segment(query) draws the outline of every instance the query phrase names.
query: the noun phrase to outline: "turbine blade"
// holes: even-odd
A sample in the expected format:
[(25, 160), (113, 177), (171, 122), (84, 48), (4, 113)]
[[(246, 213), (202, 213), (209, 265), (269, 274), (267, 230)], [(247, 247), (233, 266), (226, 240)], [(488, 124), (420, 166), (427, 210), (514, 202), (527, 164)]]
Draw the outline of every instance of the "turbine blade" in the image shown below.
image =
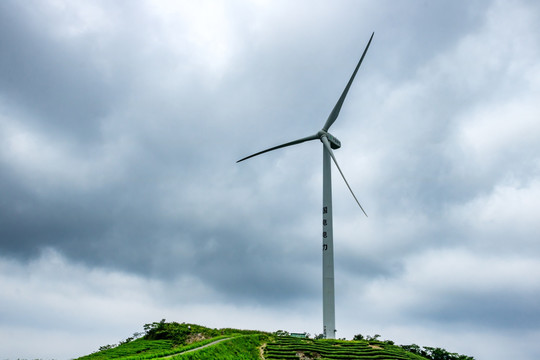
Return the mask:
[(326, 149), (330, 155), (339, 171), (341, 175), (352, 195), (366, 217), (368, 216), (367, 214), (359, 202), (346, 179), (339, 165), (338, 164), (336, 159), (334, 155), (328, 140), (325, 136), (322, 136), (321, 139)]
[(270, 148), (256, 153), (238, 160), (237, 163), (267, 152), (275, 150), (281, 148), (298, 144), (307, 141), (314, 140), (319, 138), (317, 134), (289, 142), (276, 146)]
[(374, 35), (374, 32), (373, 32), (361, 57), (351, 77), (339, 99), (329, 116), (323, 128), (324, 131), (328, 131), (337, 118), (343, 103), (346, 97), (350, 87), (363, 60), (366, 54), (371, 42)]

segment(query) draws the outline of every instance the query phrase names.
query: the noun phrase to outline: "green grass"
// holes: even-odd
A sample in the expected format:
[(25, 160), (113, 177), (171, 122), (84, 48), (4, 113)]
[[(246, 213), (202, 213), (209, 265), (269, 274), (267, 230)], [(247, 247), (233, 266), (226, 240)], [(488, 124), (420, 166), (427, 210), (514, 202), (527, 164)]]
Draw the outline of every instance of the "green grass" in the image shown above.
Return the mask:
[(101, 351), (78, 358), (77, 360), (95, 360), (118, 359), (126, 359), (137, 355), (144, 356), (152, 356), (154, 355), (159, 356), (174, 349), (175, 347), (171, 340), (154, 340), (138, 339), (111, 349)]
[[(424, 360), (428, 359), (437, 360), (441, 359), (450, 360), (475, 360), (471, 357), (449, 353), (442, 349), (436, 348), (420, 347), (416, 345), (402, 346), (396, 346), (391, 342), (378, 341), (373, 339), (353, 341), (326, 339), (305, 339), (286, 336), (279, 336), (259, 331), (231, 329), (213, 329), (191, 324), (167, 323), (163, 320), (158, 323), (146, 324), (144, 328), (146, 333), (144, 337), (137, 339), (129, 338), (115, 346), (100, 347), (102, 350), (79, 358), (76, 360), (133, 360), (156, 359), (167, 357), (171, 359), (186, 360), (220, 359), (227, 360), (254, 360), (261, 359), (261, 353), (267, 360), (298, 359), (343, 360), (348, 359), (371, 360)], [(201, 349), (195, 349), (218, 340), (224, 340)], [(192, 349), (196, 350), (189, 352), (185, 352)]]
[(267, 336), (263, 334), (256, 334), (254, 335), (241, 335), (221, 342), (215, 345), (200, 350), (172, 357), (176, 360), (200, 360), (211, 359), (234, 360), (259, 360), (260, 356), (259, 347)]
[(123, 360), (136, 360), (153, 359), (178, 354), (192, 349), (197, 348), (218, 340), (245, 336), (247, 335), (231, 334), (211, 338), (184, 345), (176, 345), (170, 340), (154, 340), (138, 339), (111, 349), (101, 351), (81, 357), (75, 360), (104, 360), (108, 359)]

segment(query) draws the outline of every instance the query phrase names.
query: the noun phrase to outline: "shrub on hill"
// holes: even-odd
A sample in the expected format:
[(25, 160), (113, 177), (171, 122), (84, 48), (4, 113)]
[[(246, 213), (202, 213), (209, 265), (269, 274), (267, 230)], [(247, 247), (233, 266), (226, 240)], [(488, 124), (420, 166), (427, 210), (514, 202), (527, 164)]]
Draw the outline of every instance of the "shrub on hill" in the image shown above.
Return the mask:
[(426, 347), (428, 346), (422, 347), (415, 344), (409, 345), (400, 345), (400, 347), (412, 353), (420, 355), (428, 359), (433, 360), (474, 360), (474, 357), (472, 357), (455, 353), (451, 353), (444, 349), (440, 348)]
[(145, 324), (143, 328), (145, 332), (144, 339), (149, 340), (168, 340), (172, 341), (174, 345), (183, 345), (202, 340), (224, 335), (232, 336), (242, 334), (246, 335), (263, 333), (261, 331), (251, 330), (242, 330), (229, 328), (217, 329), (213, 329), (194, 324), (171, 322), (167, 322), (164, 318), (159, 322), (154, 322), (149, 324)]
[[(474, 358), (472, 357), (455, 353), (451, 353), (444, 349), (440, 348), (427, 347), (427, 346), (422, 347), (415, 344), (409, 345), (398, 345), (403, 349), (414, 354), (416, 354), (430, 360), (474, 360)], [(359, 341), (365, 340), (371, 343), (377, 342), (384, 343), (390, 345), (394, 345), (394, 342), (390, 340), (379, 341), (380, 335), (376, 334), (372, 336), (367, 335), (365, 336), (361, 334), (355, 334), (352, 340)]]
[(167, 323), (164, 318), (159, 322), (152, 322), (154, 323), (144, 325), (145, 334), (144, 338), (148, 340), (170, 340), (177, 345), (184, 345), (190, 340), (200, 340), (215, 337), (221, 335), (220, 331), (193, 324), (191, 324), (172, 322)]

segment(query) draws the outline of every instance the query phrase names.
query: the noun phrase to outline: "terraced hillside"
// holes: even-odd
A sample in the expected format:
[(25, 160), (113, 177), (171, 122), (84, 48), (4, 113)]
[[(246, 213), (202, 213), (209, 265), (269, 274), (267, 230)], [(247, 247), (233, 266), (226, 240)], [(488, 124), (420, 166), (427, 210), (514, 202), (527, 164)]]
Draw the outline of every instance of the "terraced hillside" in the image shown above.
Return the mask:
[(316, 359), (330, 359), (341, 360), (345, 359), (380, 360), (426, 360), (426, 358), (406, 351), (399, 347), (376, 341), (371, 342), (367, 341), (324, 340), (302, 339), (291, 337), (277, 337), (272, 341), (267, 343), (264, 349), (264, 359), (299, 359), (303, 360)]

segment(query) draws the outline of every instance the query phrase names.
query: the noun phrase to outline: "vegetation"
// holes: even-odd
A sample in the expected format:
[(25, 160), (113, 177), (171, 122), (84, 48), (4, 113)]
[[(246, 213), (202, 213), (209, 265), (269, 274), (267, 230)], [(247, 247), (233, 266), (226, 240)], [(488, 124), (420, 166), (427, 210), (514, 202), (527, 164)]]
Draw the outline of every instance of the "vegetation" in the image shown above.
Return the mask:
[(345, 359), (349, 359), (406, 360), (426, 360), (421, 356), (409, 352), (397, 346), (391, 345), (375, 340), (370, 341), (364, 340), (353, 341), (325, 339), (321, 340), (309, 339), (302, 339), (290, 337), (276, 337), (274, 341), (267, 343), (264, 353), (265, 359), (333, 359), (338, 360)]
[(260, 353), (259, 348), (264, 340), (266, 340), (267, 335), (263, 334), (255, 334), (253, 335), (243, 335), (235, 337), (229, 340), (222, 341), (214, 346), (208, 347), (200, 350), (178, 355), (172, 359), (185, 360), (204, 360), (211, 359), (234, 360), (260, 360)]
[(474, 358), (469, 356), (457, 354), (458, 353), (451, 353), (442, 348), (424, 347), (419, 346), (415, 344), (411, 345), (401, 345), (401, 349), (402, 348), (412, 353), (420, 355), (428, 359), (435, 360), (474, 360)]
[(475, 360), (471, 357), (449, 352), (440, 348), (422, 347), (415, 344), (397, 346), (390, 340), (379, 341), (380, 335), (369, 336), (355, 335), (353, 341), (322, 339), (320, 335), (315, 335), (313, 339), (293, 337), (286, 331), (280, 330), (272, 334), (259, 331), (231, 329), (213, 329), (193, 324), (167, 322), (163, 320), (144, 325), (144, 333), (136, 333), (115, 345), (102, 346), (94, 353), (79, 358), (78, 360), (100, 360), (111, 359), (120, 360), (165, 359), (191, 360), (214, 359), (238, 359), (243, 360), (268, 359), (299, 359), (303, 360), (318, 359), (336, 360), (347, 359), (380, 360)]
[(170, 340), (175, 345), (183, 345), (187, 343), (188, 339), (196, 337), (206, 339), (215, 337), (221, 335), (219, 330), (215, 329), (210, 329), (199, 325), (182, 323), (182, 324), (175, 322), (167, 323), (164, 319), (159, 322), (144, 325), (145, 334), (144, 339), (149, 340)]
[[(79, 358), (76, 360), (98, 360), (115, 359), (120, 360), (153, 359), (179, 354), (195, 348), (197, 348), (219, 340), (249, 335), (256, 335), (259, 337), (265, 333), (260, 331), (232, 329), (231, 328), (217, 329), (213, 329), (194, 324), (190, 324), (173, 322), (166, 322), (164, 319), (159, 322), (144, 325), (145, 333), (137, 333), (125, 340), (121, 341), (116, 345), (109, 345), (101, 346), (97, 352)], [(143, 334), (143, 338), (138, 338)]]
[(142, 339), (138, 339), (133, 341), (116, 346), (114, 345), (109, 345), (100, 347), (100, 351), (78, 358), (81, 360), (95, 360), (118, 359), (128, 359), (134, 356), (137, 356), (141, 359), (145, 358), (150, 359), (156, 357), (164, 356), (174, 349), (173, 353), (175, 353), (181, 349), (176, 349), (170, 340), (160, 340), (154, 341)]

